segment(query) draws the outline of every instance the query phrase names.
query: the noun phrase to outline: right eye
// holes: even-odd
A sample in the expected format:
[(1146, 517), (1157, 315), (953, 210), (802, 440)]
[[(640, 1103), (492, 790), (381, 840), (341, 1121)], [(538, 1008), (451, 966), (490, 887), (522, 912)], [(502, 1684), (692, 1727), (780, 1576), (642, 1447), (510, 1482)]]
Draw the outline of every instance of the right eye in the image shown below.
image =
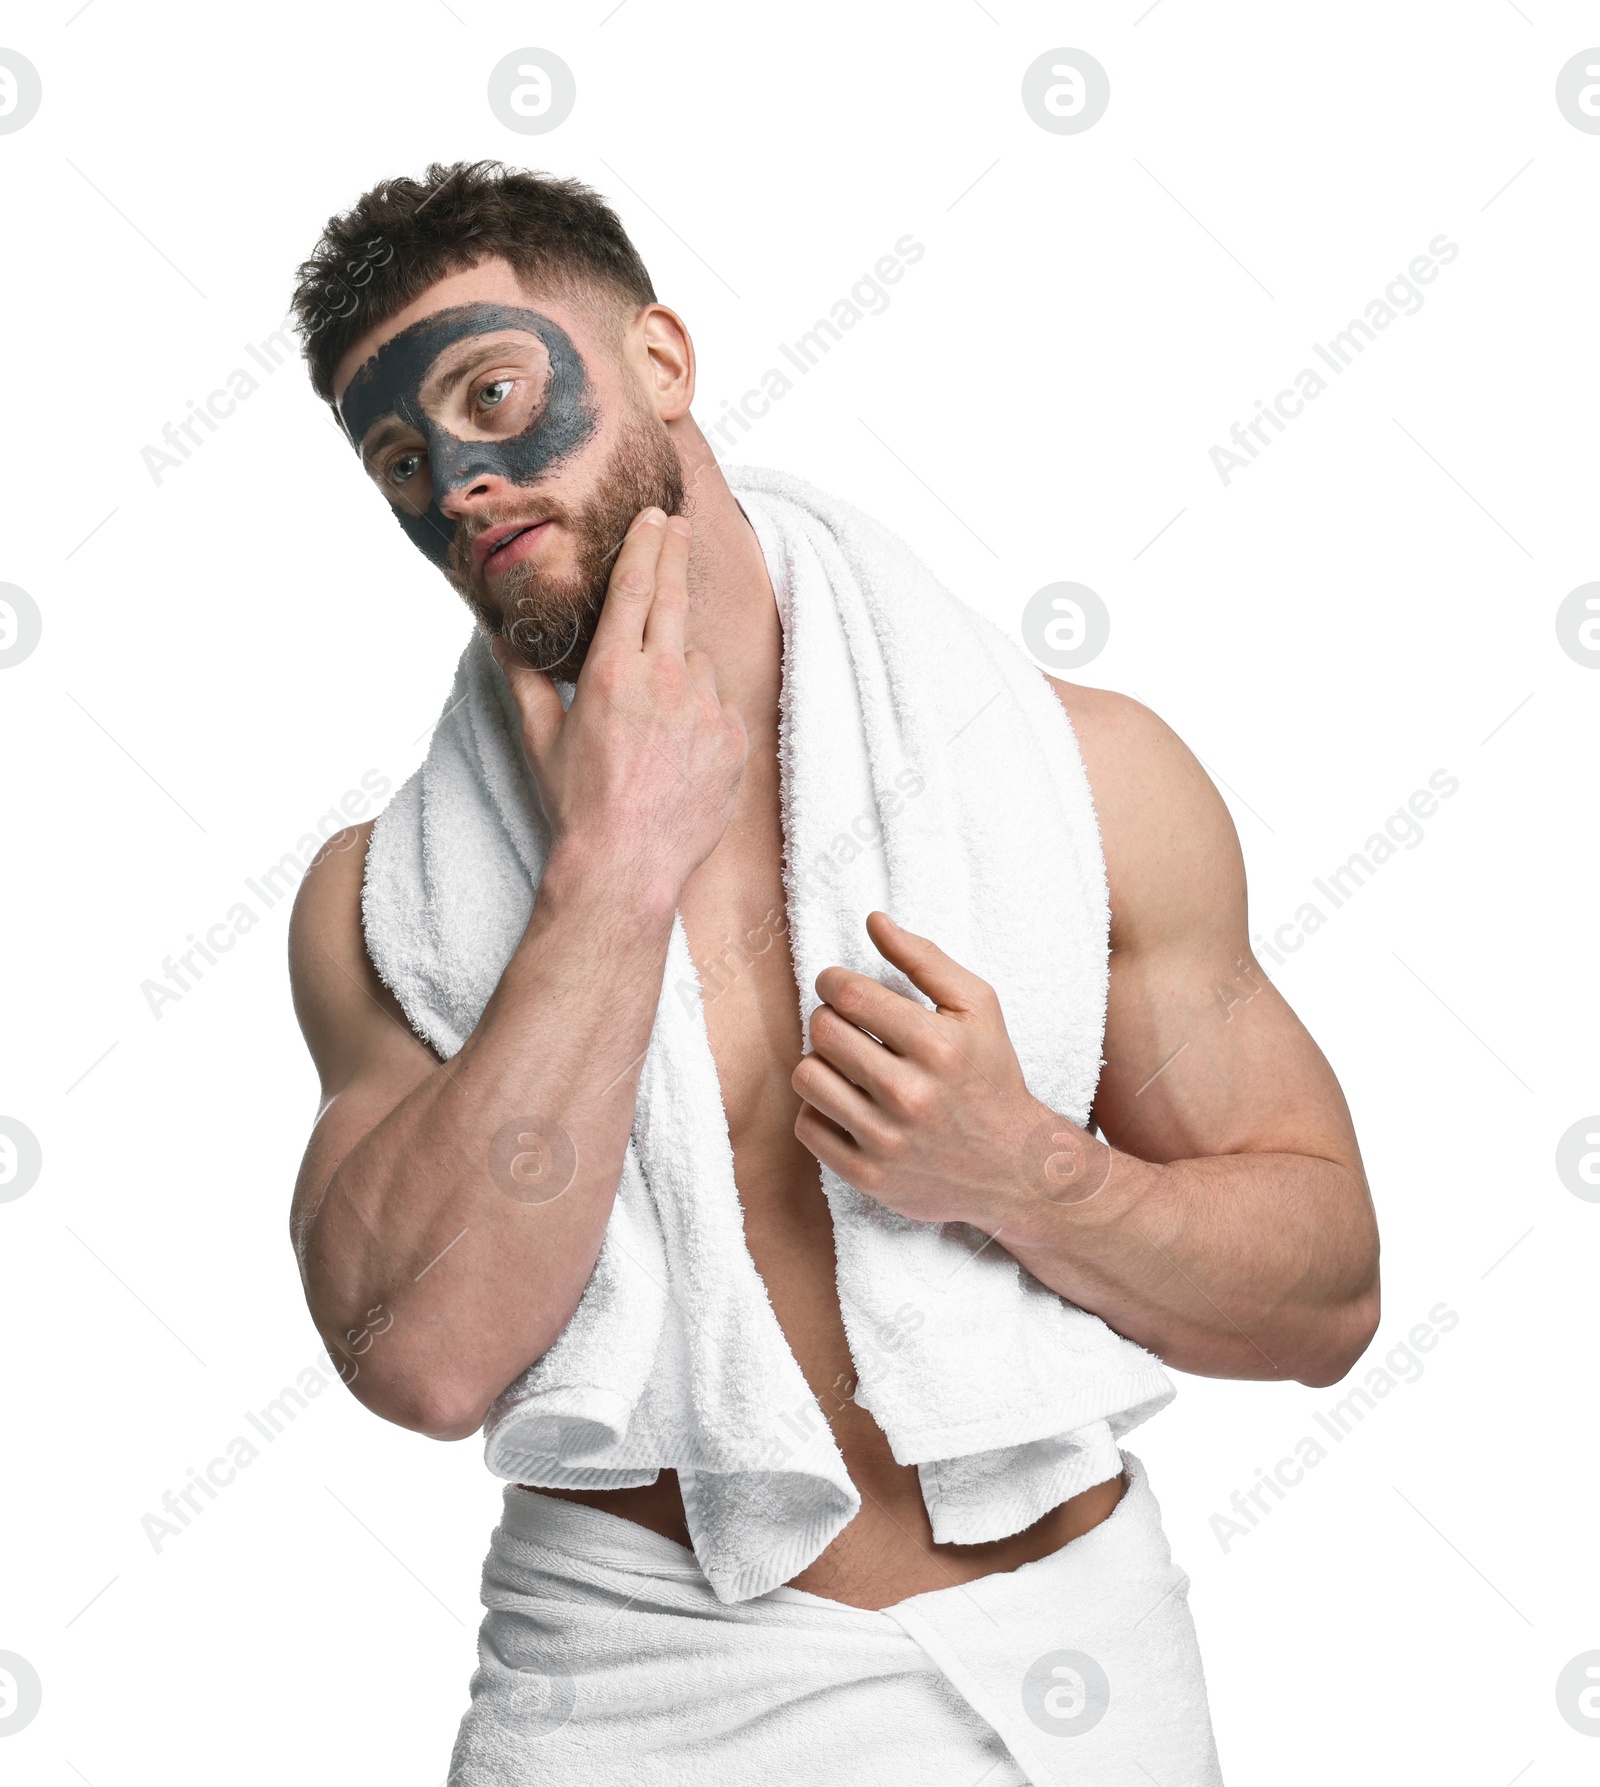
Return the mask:
[(421, 454), (412, 452), (402, 455), (391, 461), (386, 473), (388, 480), (397, 485), (404, 484), (414, 475), (421, 463)]

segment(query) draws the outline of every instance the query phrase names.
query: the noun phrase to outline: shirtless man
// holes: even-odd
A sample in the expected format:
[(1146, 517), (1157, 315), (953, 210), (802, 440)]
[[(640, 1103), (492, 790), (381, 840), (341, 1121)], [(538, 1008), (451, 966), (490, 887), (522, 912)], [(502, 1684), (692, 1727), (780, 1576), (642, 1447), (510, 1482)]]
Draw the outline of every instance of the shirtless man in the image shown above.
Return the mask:
[[(298, 296), (313, 373), (382, 494), (494, 637), (552, 842), (527, 927), (467, 1043), (446, 1063), (421, 1041), (368, 955), (360, 902), (370, 823), (343, 834), (318, 858), (299, 892), (289, 943), (296, 1006), (323, 1094), (295, 1194), (291, 1227), (314, 1323), (337, 1359), (361, 1354), (349, 1387), (378, 1416), (441, 1441), (477, 1434), (495, 1397), (563, 1334), (589, 1279), (612, 1208), (676, 910), (698, 963), (785, 906), (778, 741), (782, 632), (764, 554), (691, 413), (696, 362), (686, 325), (655, 298), (611, 214), (581, 188), (481, 167), (388, 184), (331, 226)], [(1191, 753), (1152, 712), (1125, 696), (1048, 679), (1077, 736), (1098, 816), (1110, 893), (1110, 996), (1093, 1121), (1056, 1137), (1094, 1198), (1041, 1200), (1018, 1164), (1017, 1145), (1052, 1114), (1028, 1092), (990, 987), (931, 940), (863, 912), (874, 946), (933, 1002), (932, 1013), (862, 974), (827, 970), (807, 1038), (782, 937), (705, 1006), (750, 1254), (861, 1496), (861, 1510), (791, 1586), (870, 1611), (1049, 1557), (1112, 1516), (1127, 1476), (1096, 1483), (1013, 1536), (974, 1546), (935, 1543), (916, 1467), (896, 1462), (881, 1428), (856, 1401), (818, 1162), (902, 1216), (981, 1227), (1045, 1285), (1183, 1372), (1331, 1385), (1353, 1366), (1378, 1323), (1377, 1232), (1349, 1115), (1330, 1066), (1251, 956), (1241, 851), (1224, 804)], [(554, 1113), (577, 1149), (571, 1187), (547, 1203), (507, 1198), (482, 1170), (483, 1137), (528, 1108)], [(674, 1471), (641, 1488), (545, 1491), (692, 1545)], [(548, 214), (555, 248), (499, 246), (509, 194)], [(559, 246), (583, 227), (606, 239), (584, 262)], [(568, 713), (546, 668), (578, 684)], [(359, 1344), (382, 1310), (382, 1339)]]

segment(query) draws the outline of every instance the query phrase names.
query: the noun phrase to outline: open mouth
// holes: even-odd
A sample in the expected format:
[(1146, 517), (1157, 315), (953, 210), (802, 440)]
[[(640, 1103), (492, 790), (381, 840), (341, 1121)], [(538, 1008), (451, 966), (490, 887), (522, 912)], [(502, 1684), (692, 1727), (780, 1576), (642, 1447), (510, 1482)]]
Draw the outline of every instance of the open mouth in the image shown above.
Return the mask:
[(499, 540), (483, 560), (483, 570), (487, 573), (516, 562), (532, 550), (534, 543), (543, 536), (550, 523), (544, 520), (517, 528)]

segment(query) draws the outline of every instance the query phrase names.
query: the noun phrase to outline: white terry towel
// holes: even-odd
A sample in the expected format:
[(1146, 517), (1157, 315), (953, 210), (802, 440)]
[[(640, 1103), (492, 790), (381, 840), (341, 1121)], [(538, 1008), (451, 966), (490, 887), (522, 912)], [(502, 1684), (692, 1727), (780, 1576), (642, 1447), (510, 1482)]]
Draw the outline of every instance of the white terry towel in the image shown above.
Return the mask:
[(731, 1607), (718, 1602), (692, 1554), (670, 1540), (610, 1513), (511, 1487), (483, 1569), (479, 1664), (452, 1756), (449, 1787), (521, 1787), (534, 1783), (669, 1787), (812, 1787), (816, 1782), (889, 1787), (1213, 1787), (1221, 1783), (1184, 1572), (1173, 1562), (1141, 1461), (1124, 1453), (1130, 1486), (1107, 1521), (1042, 1560), (869, 1611), (785, 1587)]
[[(728, 480), (758, 532), (785, 619), (781, 745), (790, 935), (803, 1019), (816, 1007), (815, 976), (838, 963), (921, 998), (870, 946), (863, 919), (880, 907), (995, 985), (1030, 1089), (1052, 1110), (1083, 1123), (1099, 1076), (1108, 979), (1108, 906), (1097, 822), (1071, 725), (1040, 673), (1001, 632), (953, 598), (899, 540), (860, 513), (783, 473), (738, 466)], [(785, 1582), (821, 1553), (859, 1508), (859, 1498), (745, 1247), (730, 1144), (696, 976), (680, 919), (672, 929), (661, 1000), (641, 1074), (634, 1131), (600, 1257), (573, 1318), (554, 1346), (496, 1399), (486, 1423), (486, 1463), (500, 1477), (546, 1487), (616, 1487), (653, 1482), (663, 1466), (678, 1470), (695, 1551), (719, 1598), (741, 1600)], [(1021, 1530), (1072, 1494), (1118, 1473), (1117, 1438), (1169, 1401), (1175, 1389), (1155, 1357), (1049, 1290), (974, 1229), (901, 1219), (822, 1170), (836, 1237), (839, 1297), (857, 1376), (856, 1398), (880, 1423), (899, 1462), (917, 1465), (936, 1541), (977, 1544)], [(377, 820), (368, 854), (363, 912), (370, 956), (421, 1036), (448, 1059), (472, 1031), (525, 927), (548, 842), (509, 692), (481, 634), (469, 642), (425, 762)]]

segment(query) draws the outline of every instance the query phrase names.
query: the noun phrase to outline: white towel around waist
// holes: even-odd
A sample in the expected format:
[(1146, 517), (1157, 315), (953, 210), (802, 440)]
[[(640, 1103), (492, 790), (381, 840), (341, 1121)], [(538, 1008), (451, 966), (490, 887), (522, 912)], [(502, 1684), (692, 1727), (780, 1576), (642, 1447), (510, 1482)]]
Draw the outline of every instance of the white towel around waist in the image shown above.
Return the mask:
[(535, 1787), (536, 1783), (668, 1787), (808, 1787), (841, 1781), (868, 1787), (1127, 1787), (1218, 1787), (1220, 1780), (1184, 1572), (1173, 1562), (1141, 1461), (1124, 1453), (1129, 1486), (1108, 1520), (1054, 1553), (1019, 1569), (916, 1595), (878, 1613), (783, 1587), (733, 1606), (720, 1602), (689, 1551), (631, 1521), (524, 1489), (509, 1488), (483, 1573), (479, 1663), (452, 1757), (450, 1787)]
[[(815, 976), (836, 962), (921, 998), (870, 946), (863, 919), (876, 906), (935, 942), (994, 985), (1031, 1091), (1075, 1123), (1087, 1119), (1100, 1069), (1108, 978), (1108, 912), (1104, 865), (1090, 792), (1069, 720), (1037, 669), (1000, 631), (951, 596), (896, 537), (849, 507), (782, 473), (737, 466), (727, 477), (759, 536), (786, 621), (780, 744), (789, 931), (803, 1021), (816, 1006)], [(750, 1258), (698, 978), (680, 919), (674, 924), (629, 1147), (598, 1263), (568, 1328), (494, 1403), (485, 1426), (488, 1468), (511, 1481), (559, 1488), (640, 1485), (677, 1470), (696, 1553), (719, 1598), (758, 1596), (800, 1572), (856, 1514), (860, 1499)], [(976, 1544), (1021, 1530), (1070, 1495), (1118, 1471), (1116, 1440), (1175, 1394), (1158, 1359), (1046, 1288), (974, 1229), (901, 1219), (822, 1170), (835, 1236), (838, 1294), (857, 1376), (855, 1397), (880, 1423), (899, 1462), (917, 1465), (936, 1540)], [(548, 844), (508, 691), (480, 633), (469, 642), (425, 761), (377, 820), (368, 853), (363, 914), (371, 958), (421, 1036), (448, 1059), (472, 1032), (526, 924)]]

